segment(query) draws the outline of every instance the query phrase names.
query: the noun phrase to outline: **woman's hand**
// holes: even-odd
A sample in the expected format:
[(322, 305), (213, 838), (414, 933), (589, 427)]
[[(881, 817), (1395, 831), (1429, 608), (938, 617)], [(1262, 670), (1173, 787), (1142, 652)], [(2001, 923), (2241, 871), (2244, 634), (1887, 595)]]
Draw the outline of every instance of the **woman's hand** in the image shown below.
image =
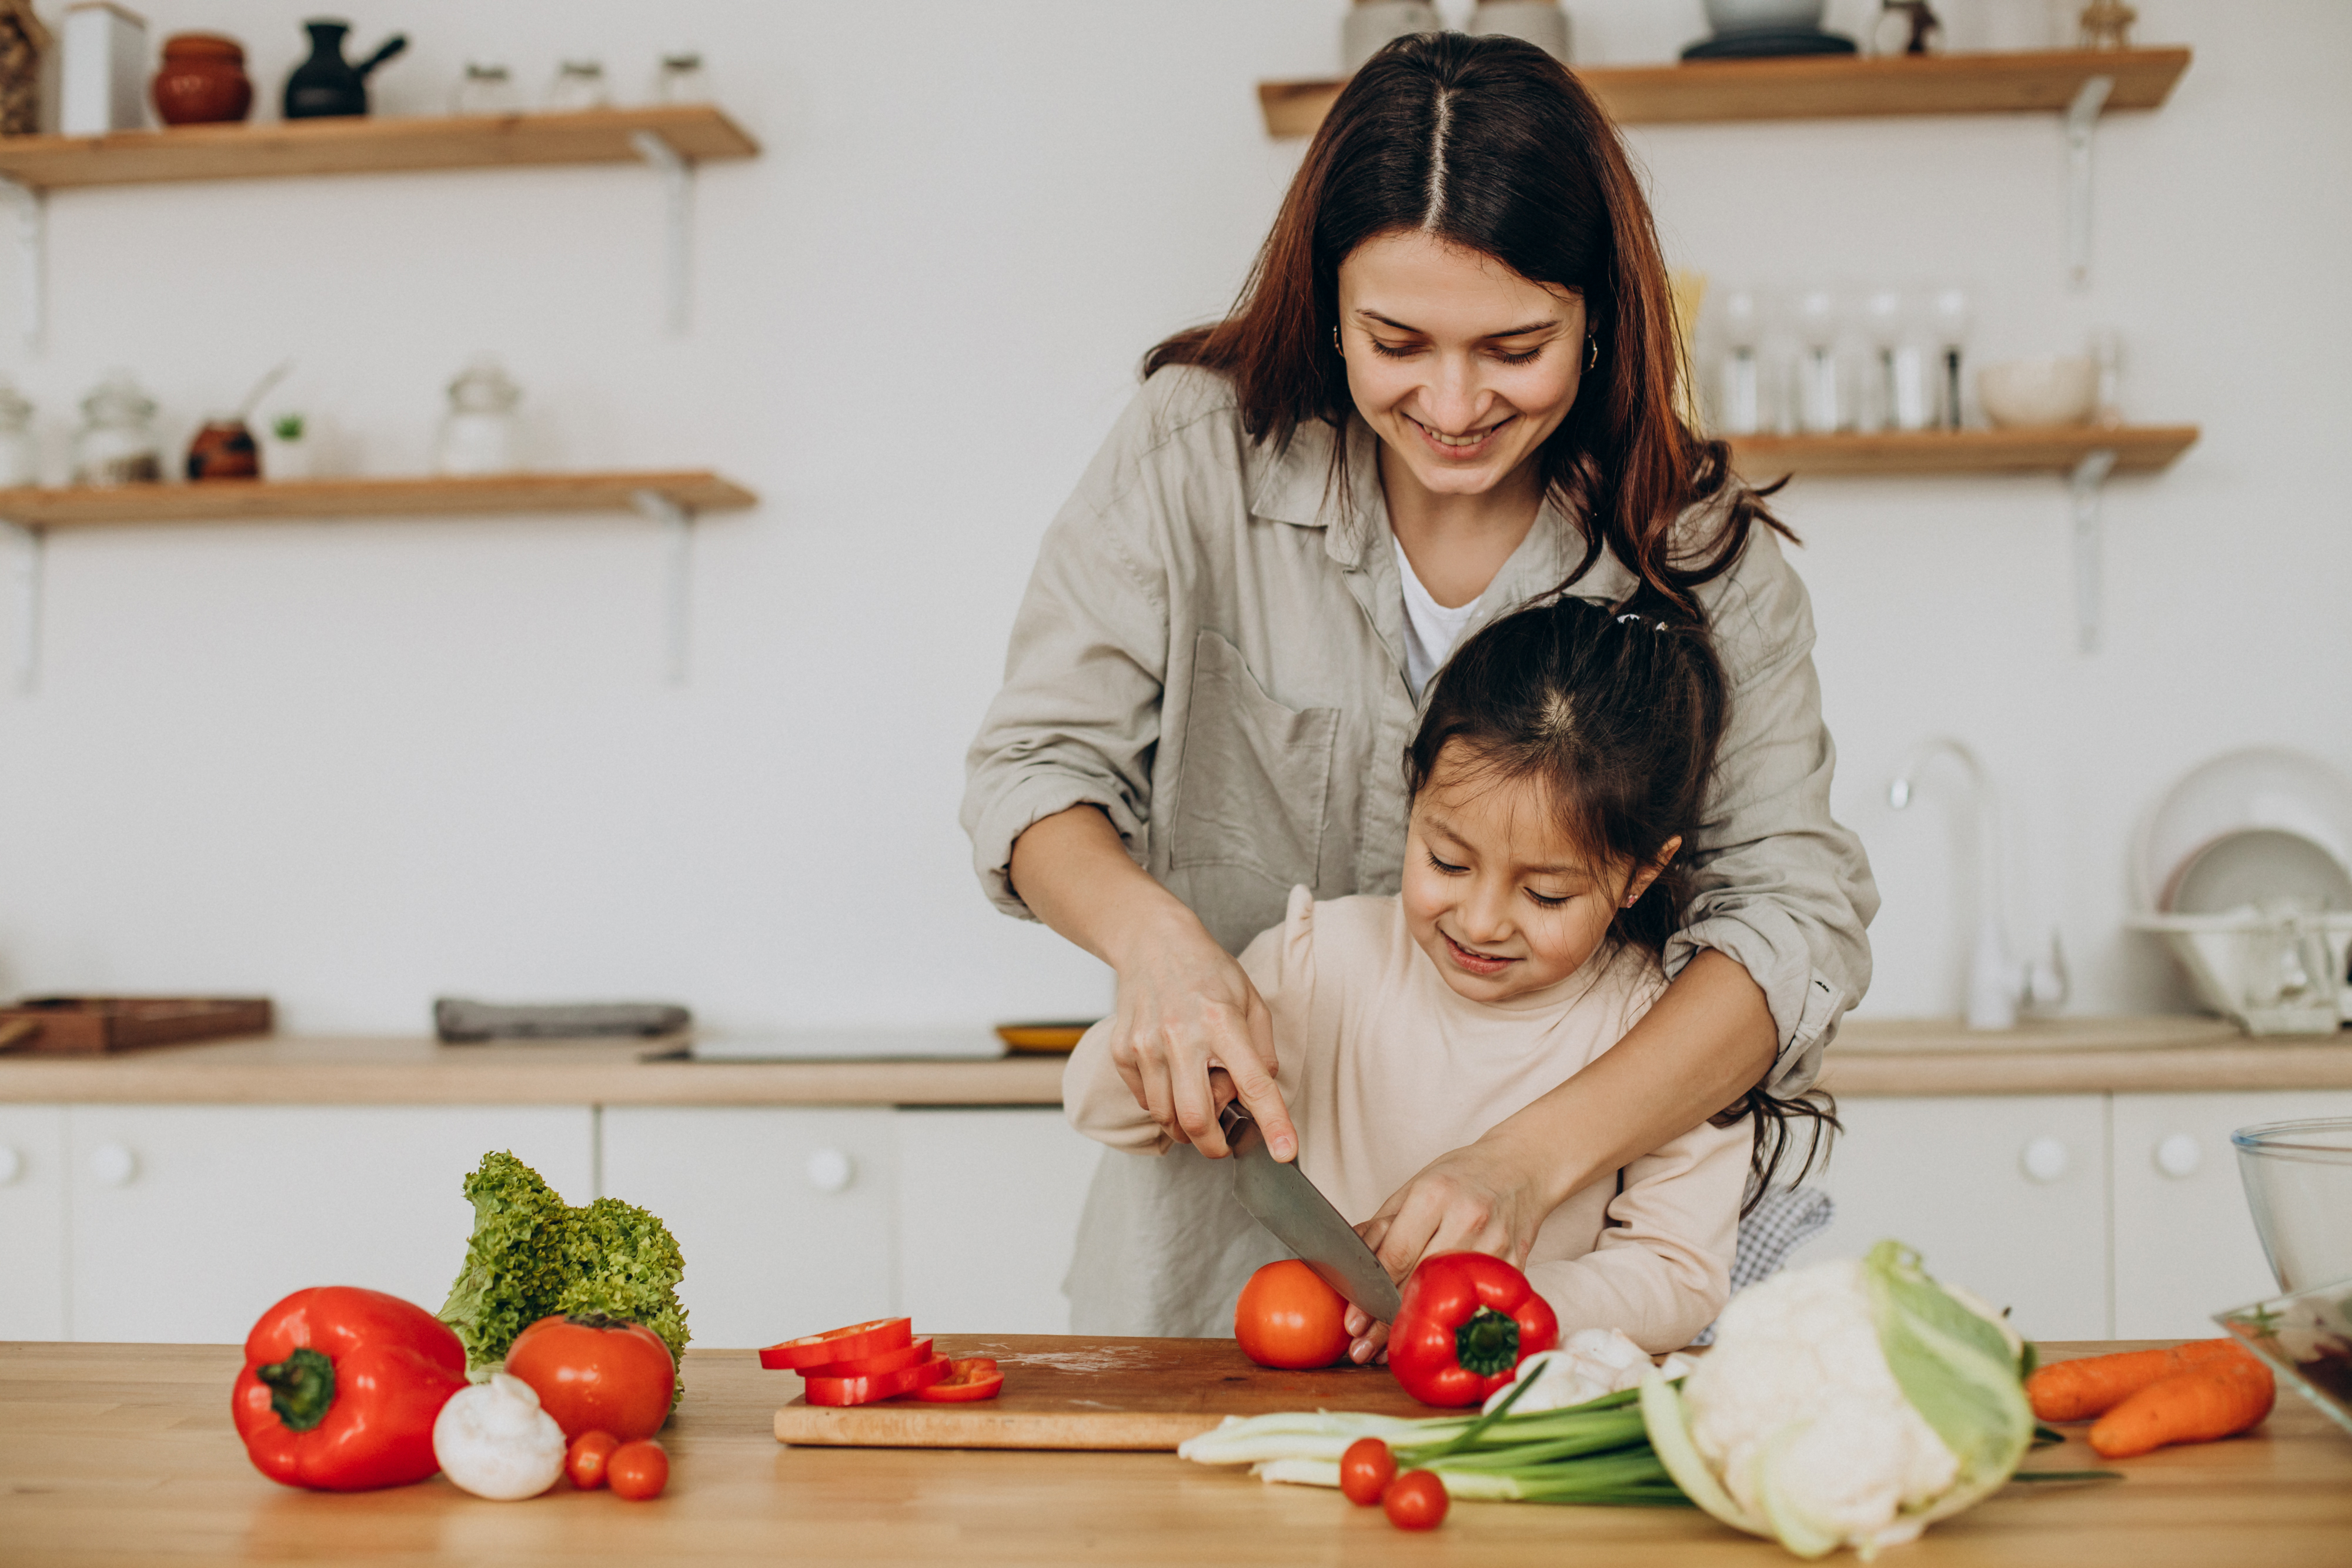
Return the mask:
[(1083, 804), (1038, 821), (1015, 840), (1009, 871), (1019, 895), (1046, 925), (1110, 965), (1118, 977), (1111, 1059), (1138, 1103), (1170, 1136), (1215, 1158), (1229, 1153), (1217, 1121), (1223, 1104), (1237, 1097), (1258, 1124), (1276, 1160), (1294, 1158), (1298, 1140), (1275, 1082), (1276, 1061), (1267, 1007), (1241, 967), (1213, 939), (1196, 915), (1130, 860), (1104, 812)]
[(1189, 911), (1161, 916), (1140, 940), (1121, 944), (1130, 961), (1120, 967), (1109, 1058), (1139, 1103), (1167, 1134), (1214, 1159), (1229, 1153), (1218, 1120), (1223, 1105), (1237, 1097), (1259, 1125), (1276, 1159), (1289, 1160), (1296, 1153), (1297, 1137), (1275, 1082), (1277, 1062), (1267, 1007), (1240, 965), (1216, 944)]

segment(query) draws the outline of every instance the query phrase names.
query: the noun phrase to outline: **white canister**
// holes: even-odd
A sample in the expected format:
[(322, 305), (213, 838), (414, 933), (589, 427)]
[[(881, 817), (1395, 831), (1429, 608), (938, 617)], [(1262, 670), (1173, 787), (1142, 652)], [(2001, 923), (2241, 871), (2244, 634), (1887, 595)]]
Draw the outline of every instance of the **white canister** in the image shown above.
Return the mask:
[(58, 131), (68, 135), (100, 135), (145, 125), (146, 26), (142, 18), (105, 0), (86, 0), (67, 8), (62, 18)]
[(523, 395), (494, 357), (483, 356), (471, 362), (448, 388), (450, 408), (442, 423), (436, 451), (436, 471), (446, 476), (477, 476), (517, 472), (521, 466), (519, 423), (514, 410)]
[(1570, 36), (1569, 16), (1559, 0), (1480, 0), (1470, 18), (1466, 31), (1475, 36), (1501, 36), (1519, 38), (1537, 45), (1564, 64), (1570, 58)]
[(1418, 33), (1439, 31), (1442, 25), (1433, 5), (1423, 0), (1355, 0), (1342, 24), (1342, 71), (1350, 75), (1394, 39)]

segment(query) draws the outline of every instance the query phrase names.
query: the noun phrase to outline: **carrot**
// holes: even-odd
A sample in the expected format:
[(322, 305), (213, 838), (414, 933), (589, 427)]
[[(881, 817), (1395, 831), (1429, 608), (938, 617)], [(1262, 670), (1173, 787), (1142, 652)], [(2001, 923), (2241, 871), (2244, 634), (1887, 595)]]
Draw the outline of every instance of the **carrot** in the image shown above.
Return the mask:
[(2073, 1421), (2100, 1416), (2137, 1392), (2160, 1380), (2239, 1349), (2236, 1340), (2221, 1338), (2186, 1343), (2167, 1349), (2121, 1353), (2079, 1358), (2042, 1365), (2027, 1378), (2026, 1388), (2035, 1417), (2046, 1421)]
[(2273, 1406), (2276, 1387), (2270, 1369), (2248, 1353), (2233, 1346), (2235, 1355), (2219, 1356), (2147, 1385), (2110, 1410), (2090, 1428), (2089, 1444), (2102, 1458), (2117, 1458), (2140, 1455), (2169, 1444), (2211, 1441), (2244, 1431), (2263, 1421)]

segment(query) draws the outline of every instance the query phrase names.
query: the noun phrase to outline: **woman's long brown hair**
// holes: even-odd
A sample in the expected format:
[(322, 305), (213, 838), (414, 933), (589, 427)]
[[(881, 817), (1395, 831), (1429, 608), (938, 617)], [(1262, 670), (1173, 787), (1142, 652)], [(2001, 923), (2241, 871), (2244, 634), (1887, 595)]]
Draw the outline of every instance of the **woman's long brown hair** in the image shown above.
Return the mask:
[[(1615, 128), (1575, 77), (1539, 48), (1517, 40), (1447, 33), (1417, 35), (1393, 43), (1355, 74), (1315, 136), (1234, 312), (1221, 322), (1172, 335), (1146, 356), (1145, 375), (1170, 365), (1196, 365), (1223, 373), (1234, 386), (1247, 434), (1283, 445), (1302, 424), (1320, 421), (1337, 432), (1333, 474), (1342, 471), (1352, 400), (1334, 339), (1339, 265), (1363, 242), (1389, 232), (1423, 232), (1496, 258), (1529, 281), (1579, 290), (1600, 356), (1564, 421), (1538, 455), (1546, 488), (1584, 529), (1586, 550), (1569, 584), (1589, 572), (1604, 548), (1684, 614), (1698, 614), (1691, 591), (1735, 564), (1754, 522), (1788, 533), (1749, 489), (1731, 483), (1727, 447), (1696, 436), (1675, 413), (1685, 370), (1664, 267), (1649, 208)], [(1676, 518), (1728, 489), (1710, 538), (1675, 538)]]

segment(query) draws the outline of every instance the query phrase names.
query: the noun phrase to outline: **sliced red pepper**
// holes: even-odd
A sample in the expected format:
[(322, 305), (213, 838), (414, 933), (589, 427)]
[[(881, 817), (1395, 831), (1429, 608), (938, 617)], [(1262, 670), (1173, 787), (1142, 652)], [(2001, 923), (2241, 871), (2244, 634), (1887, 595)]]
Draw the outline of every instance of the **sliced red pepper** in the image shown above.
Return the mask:
[(923, 1402), (968, 1402), (994, 1398), (1002, 1389), (1003, 1378), (995, 1360), (987, 1357), (956, 1359), (950, 1363), (950, 1370), (942, 1380), (919, 1391), (916, 1397)]
[(813, 1376), (804, 1378), (803, 1392), (807, 1404), (814, 1406), (846, 1406), (868, 1404), (923, 1389), (944, 1379), (953, 1364), (944, 1358), (935, 1357), (929, 1361), (882, 1374), (841, 1378)]
[(759, 1351), (761, 1366), (773, 1370), (797, 1370), (842, 1360), (860, 1358), (907, 1346), (912, 1339), (909, 1318), (901, 1317), (872, 1321), (784, 1342)]
[(871, 1355), (801, 1368), (803, 1377), (841, 1378), (873, 1375), (895, 1371), (931, 1359), (933, 1355), (933, 1338), (922, 1335), (905, 1346)]

